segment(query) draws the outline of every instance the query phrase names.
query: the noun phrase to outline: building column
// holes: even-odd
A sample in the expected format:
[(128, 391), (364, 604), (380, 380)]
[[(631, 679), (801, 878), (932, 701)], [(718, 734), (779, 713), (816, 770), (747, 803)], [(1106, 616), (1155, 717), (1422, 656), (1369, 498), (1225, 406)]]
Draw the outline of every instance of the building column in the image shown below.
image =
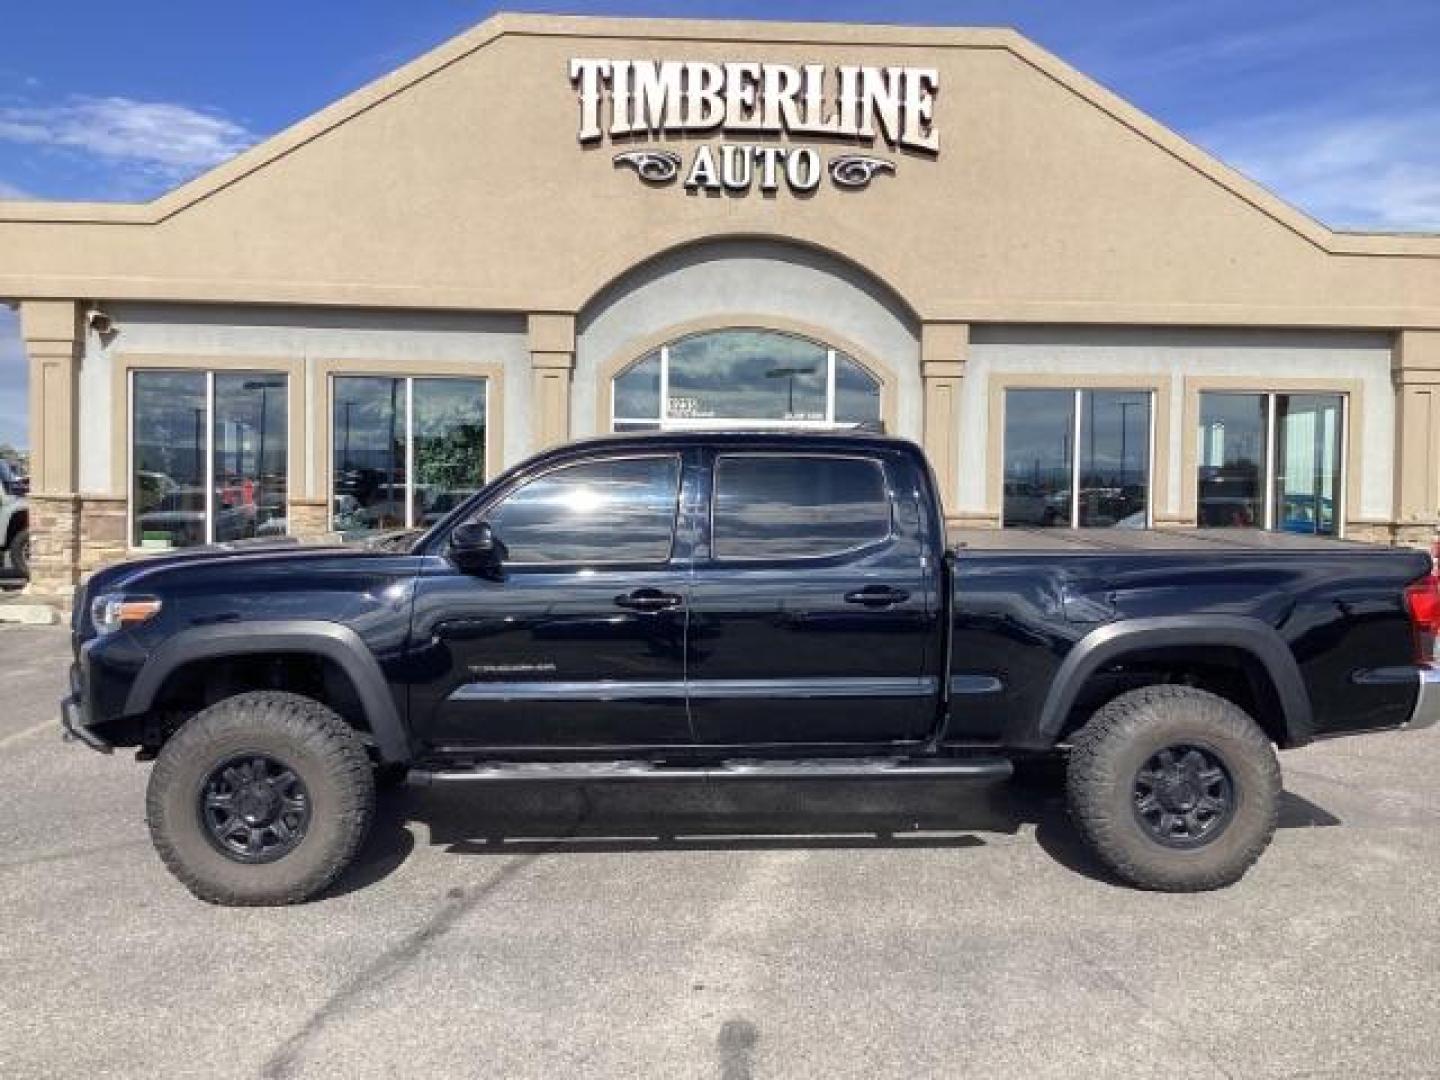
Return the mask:
[(1396, 392), (1396, 440), (1394, 456), (1394, 538), (1397, 543), (1427, 546), (1435, 537), (1436, 527), (1440, 520), (1440, 330), (1405, 330), (1396, 334), (1392, 371)]
[(948, 514), (954, 516), (959, 503), (960, 398), (969, 350), (969, 323), (926, 322), (922, 326), (921, 351), (924, 411), (923, 426), (923, 447), (934, 471), (943, 506)]
[(32, 541), (30, 592), (69, 598), (78, 578), (80, 515), (78, 491), (78, 438), (77, 385), (79, 358), (84, 340), (81, 306), (74, 301), (25, 301), (20, 305), (21, 327), (29, 364), (29, 439), (31, 451), (30, 522)]
[(573, 316), (564, 314), (538, 313), (530, 315), (528, 325), (529, 347), (532, 369), (532, 415), (531, 450), (536, 451), (567, 441), (570, 435), (570, 395), (575, 346), (575, 321)]

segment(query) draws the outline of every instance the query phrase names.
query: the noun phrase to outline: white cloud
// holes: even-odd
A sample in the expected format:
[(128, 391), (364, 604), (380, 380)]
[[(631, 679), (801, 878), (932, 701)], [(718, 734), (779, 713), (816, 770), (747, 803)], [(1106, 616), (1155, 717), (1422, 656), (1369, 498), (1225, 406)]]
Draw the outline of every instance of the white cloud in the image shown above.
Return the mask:
[(61, 105), (25, 105), (0, 107), (0, 140), (68, 150), (114, 163), (128, 163), (173, 179), (188, 176), (222, 162), (250, 146), (256, 139), (246, 128), (221, 115), (171, 103), (142, 102), (122, 97), (77, 97)]
[(0, 199), (30, 199), (35, 197), (32, 194), (17, 186), (0, 179)]
[(1396, 230), (1440, 230), (1440, 145), (1433, 136), (1440, 127), (1440, 106), (1414, 106), (1343, 113), (1312, 106), (1219, 125), (1198, 133), (1195, 139), (1231, 165), (1319, 219), (1337, 228)]

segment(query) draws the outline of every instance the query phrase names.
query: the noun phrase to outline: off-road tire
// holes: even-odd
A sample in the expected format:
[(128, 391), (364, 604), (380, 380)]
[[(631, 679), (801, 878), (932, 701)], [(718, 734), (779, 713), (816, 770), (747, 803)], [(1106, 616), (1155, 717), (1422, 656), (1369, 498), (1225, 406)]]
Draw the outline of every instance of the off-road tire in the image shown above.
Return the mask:
[[(147, 820), (155, 848), (169, 871), (202, 900), (228, 906), (268, 906), (292, 904), (310, 899), (330, 885), (350, 863), (370, 828), (375, 808), (375, 784), (371, 762), (359, 737), (336, 713), (311, 699), (288, 692), (250, 692), (225, 699), (194, 716), (167, 742), (156, 759), (147, 790)], [(254, 864), (237, 861), (220, 851), (201, 818), (201, 788), (220, 763), (243, 754), (262, 754), (282, 763), (300, 778), (308, 792), (310, 822), (299, 845), (274, 861)]]
[(30, 540), (30, 533), (28, 528), (19, 531), (13, 536), (9, 548), (9, 556), (12, 567), (16, 573), (28, 579), (30, 575), (29, 544)]
[[(1104, 706), (1074, 735), (1067, 773), (1067, 791), (1071, 815), (1083, 839), (1105, 865), (1126, 882), (1144, 889), (1171, 892), (1197, 892), (1221, 888), (1237, 882), (1266, 849), (1276, 829), (1282, 786), (1280, 769), (1272, 744), (1249, 715), (1233, 703), (1205, 691), (1183, 686), (1153, 686), (1123, 694)], [(1220, 760), (1230, 779), (1232, 809), (1226, 825), (1203, 845), (1181, 849), (1167, 846), (1148, 832), (1136, 811), (1136, 776), (1148, 760), (1165, 748), (1177, 745), (1200, 747)]]

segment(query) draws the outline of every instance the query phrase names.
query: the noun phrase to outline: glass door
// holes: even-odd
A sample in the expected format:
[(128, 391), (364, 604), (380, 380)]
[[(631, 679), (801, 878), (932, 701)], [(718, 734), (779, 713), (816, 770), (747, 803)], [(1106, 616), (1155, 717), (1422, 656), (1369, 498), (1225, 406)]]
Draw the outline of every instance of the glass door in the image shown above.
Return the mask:
[(1344, 416), (1344, 399), (1340, 394), (1280, 394), (1274, 400), (1276, 433), (1273, 514), (1274, 528), (1288, 532), (1318, 535), (1337, 535), (1343, 514), (1340, 463), (1342, 455)]

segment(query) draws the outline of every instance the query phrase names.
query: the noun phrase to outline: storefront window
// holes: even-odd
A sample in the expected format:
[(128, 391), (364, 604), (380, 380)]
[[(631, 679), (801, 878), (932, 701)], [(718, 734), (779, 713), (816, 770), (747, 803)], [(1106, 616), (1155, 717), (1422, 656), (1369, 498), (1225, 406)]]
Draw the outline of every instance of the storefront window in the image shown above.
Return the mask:
[(333, 442), (332, 517), (335, 530), (350, 533), (428, 526), (436, 522), (485, 482), (486, 386), (484, 379), (338, 376), (333, 379)]
[(612, 427), (618, 431), (733, 424), (737, 426), (834, 426), (880, 419), (880, 382), (850, 357), (806, 338), (765, 330), (737, 329), (700, 334), (685, 338), (643, 357), (615, 379)]
[(1006, 391), (1002, 524), (1009, 526), (1145, 528), (1149, 520), (1151, 393), (1146, 391), (1017, 389)]
[(288, 384), (284, 374), (146, 370), (133, 372), (131, 390), (132, 472), (131, 476), (132, 544), (140, 548), (161, 549), (285, 534), (287, 527), (288, 429)]
[(1340, 527), (1343, 438), (1345, 402), (1341, 394), (1201, 393), (1198, 434), (1197, 524), (1202, 527), (1252, 527), (1319, 535), (1337, 535)]
[(1200, 419), (1197, 437), (1198, 471), (1197, 524), (1202, 527), (1261, 527), (1265, 521), (1266, 457), (1268, 414), (1268, 394), (1203, 393), (1200, 398)]

